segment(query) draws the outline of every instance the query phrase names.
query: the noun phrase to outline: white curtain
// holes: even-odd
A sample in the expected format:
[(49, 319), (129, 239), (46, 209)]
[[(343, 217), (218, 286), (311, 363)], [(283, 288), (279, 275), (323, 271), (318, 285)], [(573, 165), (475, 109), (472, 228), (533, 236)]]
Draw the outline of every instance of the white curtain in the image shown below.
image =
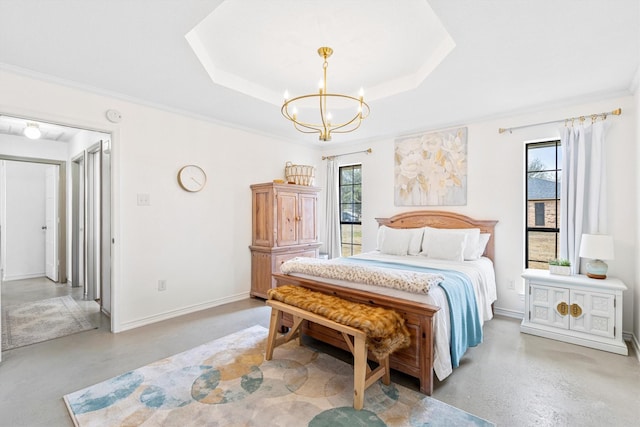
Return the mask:
[(325, 229), (326, 231), (325, 246), (329, 259), (341, 256), (340, 231), (339, 187), (339, 167), (335, 158), (329, 158), (327, 161), (326, 186), (326, 220)]
[(604, 136), (607, 124), (603, 121), (598, 121), (592, 124), (565, 127), (561, 138), (562, 154), (562, 171), (560, 219), (560, 257), (569, 259), (576, 274), (580, 263), (579, 250), (580, 240), (583, 233), (605, 234), (607, 221), (606, 212), (606, 181), (604, 147), (605, 141)]

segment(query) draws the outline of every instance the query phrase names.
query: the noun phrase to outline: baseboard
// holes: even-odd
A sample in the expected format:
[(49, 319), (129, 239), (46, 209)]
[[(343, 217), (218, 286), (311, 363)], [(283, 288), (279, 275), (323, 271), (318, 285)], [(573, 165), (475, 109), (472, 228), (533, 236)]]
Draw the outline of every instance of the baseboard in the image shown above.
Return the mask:
[(238, 301), (250, 298), (249, 292), (244, 292), (242, 293), (219, 299), (198, 304), (143, 318), (123, 323), (119, 325), (114, 325), (113, 332), (117, 333), (162, 321), (203, 310)]
[(20, 280), (37, 278), (41, 278), (46, 277), (44, 272), (40, 272), (42, 273), (25, 274), (13, 275), (8, 275), (4, 277), (3, 281), (9, 281)]
[(494, 308), (494, 314), (500, 316), (514, 318), (519, 320), (523, 320), (524, 313), (516, 310), (512, 310), (495, 307)]
[(631, 346), (634, 350), (635, 355), (637, 360), (640, 362), (640, 342), (638, 341), (638, 337), (637, 337), (632, 333), (623, 332), (623, 339), (631, 344)]

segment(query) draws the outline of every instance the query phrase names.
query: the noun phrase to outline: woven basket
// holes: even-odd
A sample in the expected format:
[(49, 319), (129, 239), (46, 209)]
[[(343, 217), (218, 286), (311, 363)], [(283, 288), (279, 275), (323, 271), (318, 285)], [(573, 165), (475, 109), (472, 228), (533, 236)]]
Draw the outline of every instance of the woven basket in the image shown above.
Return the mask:
[(287, 182), (291, 182), (300, 185), (304, 185), (309, 186), (313, 185), (315, 176), (315, 167), (306, 165), (297, 165), (287, 162), (285, 166), (285, 177)]

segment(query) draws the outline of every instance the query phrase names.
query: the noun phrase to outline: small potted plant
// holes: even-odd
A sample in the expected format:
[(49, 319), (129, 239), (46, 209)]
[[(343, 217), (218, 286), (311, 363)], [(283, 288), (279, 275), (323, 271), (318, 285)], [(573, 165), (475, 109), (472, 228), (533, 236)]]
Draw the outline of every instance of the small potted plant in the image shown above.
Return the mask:
[(567, 275), (571, 275), (571, 262), (567, 259), (560, 258), (558, 259), (553, 259), (549, 260), (549, 270), (551, 274)]

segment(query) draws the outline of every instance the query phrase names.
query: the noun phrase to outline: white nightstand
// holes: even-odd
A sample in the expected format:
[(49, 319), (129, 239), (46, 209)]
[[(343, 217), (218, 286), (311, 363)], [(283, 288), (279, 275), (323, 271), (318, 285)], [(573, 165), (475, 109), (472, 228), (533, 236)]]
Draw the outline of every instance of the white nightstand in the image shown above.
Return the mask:
[(522, 276), (525, 280), (525, 313), (521, 326), (522, 332), (625, 355), (629, 353), (622, 336), (623, 291), (627, 289), (624, 283), (618, 279), (610, 278), (601, 280), (588, 278), (584, 275), (575, 275), (567, 276), (550, 274), (547, 270), (526, 269)]

